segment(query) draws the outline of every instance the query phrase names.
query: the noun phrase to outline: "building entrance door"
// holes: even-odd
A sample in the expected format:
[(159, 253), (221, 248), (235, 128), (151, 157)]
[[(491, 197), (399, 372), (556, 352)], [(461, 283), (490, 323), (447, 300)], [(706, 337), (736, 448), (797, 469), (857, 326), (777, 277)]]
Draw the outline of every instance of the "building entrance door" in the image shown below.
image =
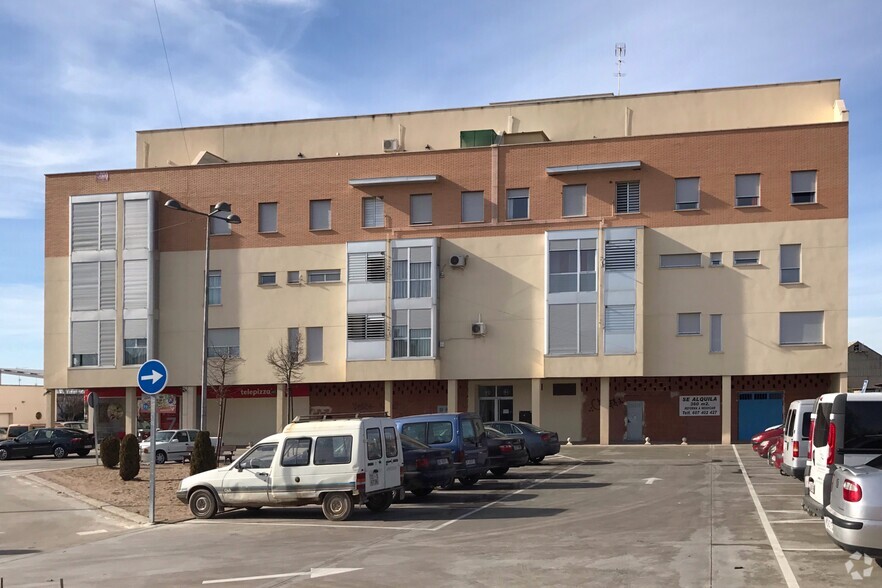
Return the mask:
[(643, 441), (644, 437), (643, 433), (644, 415), (644, 401), (626, 401), (626, 426), (625, 441), (629, 441), (636, 442)]
[(738, 403), (738, 441), (748, 441), (753, 436), (769, 427), (781, 424), (783, 420), (783, 392), (748, 392), (739, 394)]
[(479, 398), (479, 409), (481, 418), (483, 422), (504, 421), (510, 421), (514, 419), (513, 410), (513, 386), (509, 385), (503, 385), (499, 386), (478, 386)]

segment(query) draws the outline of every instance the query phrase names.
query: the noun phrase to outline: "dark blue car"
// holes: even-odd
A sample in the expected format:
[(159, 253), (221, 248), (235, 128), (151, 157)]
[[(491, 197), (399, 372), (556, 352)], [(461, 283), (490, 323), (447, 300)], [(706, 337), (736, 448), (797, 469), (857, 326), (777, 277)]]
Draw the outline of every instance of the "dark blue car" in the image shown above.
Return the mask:
[(399, 432), (433, 448), (444, 448), (452, 451), (457, 479), (465, 486), (473, 486), (489, 469), (486, 435), (480, 417), (472, 413), (439, 413), (403, 417), (395, 419)]
[(554, 455), (560, 452), (560, 443), (558, 434), (529, 423), (517, 421), (499, 421), (497, 422), (488, 422), (486, 426), (491, 427), (505, 435), (522, 438), (526, 446), (530, 463), (537, 464), (543, 461), (546, 456)]

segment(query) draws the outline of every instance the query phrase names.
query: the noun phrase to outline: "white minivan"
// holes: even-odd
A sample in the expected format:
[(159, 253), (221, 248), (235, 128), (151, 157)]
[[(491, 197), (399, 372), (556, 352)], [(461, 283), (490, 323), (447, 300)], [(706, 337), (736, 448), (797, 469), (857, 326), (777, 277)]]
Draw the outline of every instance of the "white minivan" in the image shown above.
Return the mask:
[(283, 432), (265, 438), (229, 466), (191, 476), (182, 480), (177, 496), (197, 518), (211, 518), (228, 507), (256, 510), (264, 506), (294, 506), (320, 504), (326, 518), (333, 521), (344, 521), (349, 517), (355, 503), (363, 504), (373, 512), (384, 512), (402, 491), (403, 459), (401, 443), (394, 420), (386, 417), (369, 417), (326, 420), (297, 419), (283, 428)]
[(832, 472), (838, 465), (857, 466), (863, 465), (882, 454), (882, 392), (867, 393), (831, 393), (820, 396), (815, 402), (813, 410), (815, 418), (811, 436), (812, 452), (805, 480), (807, 492), (803, 499), (804, 509), (817, 516), (823, 516), (824, 509), (830, 502), (833, 477)]
[(815, 399), (805, 399), (793, 401), (790, 405), (784, 422), (784, 445), (783, 450), (782, 473), (802, 480), (805, 473), (808, 454), (808, 445), (811, 426), (811, 417)]

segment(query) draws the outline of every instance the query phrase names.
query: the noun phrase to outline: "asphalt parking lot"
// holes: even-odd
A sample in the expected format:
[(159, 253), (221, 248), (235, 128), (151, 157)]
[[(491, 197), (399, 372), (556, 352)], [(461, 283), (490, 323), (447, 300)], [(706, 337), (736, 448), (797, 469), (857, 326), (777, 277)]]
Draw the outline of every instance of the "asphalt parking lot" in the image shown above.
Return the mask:
[[(801, 512), (802, 483), (779, 475), (745, 446), (695, 446), (575, 446), (540, 465), (513, 470), (503, 479), (482, 480), (475, 488), (438, 491), (421, 500), (409, 499), (379, 516), (359, 507), (347, 523), (326, 522), (318, 507), (265, 509), (257, 513), (230, 511), (211, 521), (197, 521), (118, 532), (85, 545), (0, 557), (0, 572), (7, 586), (47, 585), (47, 580), (64, 578), (66, 586), (289, 586), (395, 586), (419, 584), (425, 586), (835, 586), (852, 584), (851, 571), (872, 570), (860, 585), (882, 585), (882, 569), (852, 560), (827, 540), (822, 523)], [(15, 540), (0, 533), (0, 544), (14, 550)]]

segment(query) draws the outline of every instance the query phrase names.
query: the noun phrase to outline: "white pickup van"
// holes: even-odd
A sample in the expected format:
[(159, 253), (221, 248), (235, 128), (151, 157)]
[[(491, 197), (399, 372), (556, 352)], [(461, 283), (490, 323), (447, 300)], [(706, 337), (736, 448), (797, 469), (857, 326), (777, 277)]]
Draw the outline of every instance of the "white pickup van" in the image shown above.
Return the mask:
[(211, 518), (227, 507), (256, 510), (264, 506), (294, 506), (320, 504), (326, 518), (333, 521), (344, 521), (349, 517), (355, 503), (363, 504), (373, 512), (384, 512), (402, 492), (403, 458), (401, 443), (394, 421), (386, 416), (332, 420), (296, 419), (279, 433), (265, 438), (229, 466), (191, 476), (182, 480), (177, 496), (197, 518)]
[[(195, 429), (188, 429), (184, 430), (165, 430), (156, 432), (156, 454), (155, 459), (157, 464), (162, 464), (168, 461), (183, 461), (190, 458), (199, 431)], [(150, 440), (139, 442), (139, 447), (145, 459), (149, 462)], [(211, 437), (212, 446), (217, 447), (217, 437)]]

